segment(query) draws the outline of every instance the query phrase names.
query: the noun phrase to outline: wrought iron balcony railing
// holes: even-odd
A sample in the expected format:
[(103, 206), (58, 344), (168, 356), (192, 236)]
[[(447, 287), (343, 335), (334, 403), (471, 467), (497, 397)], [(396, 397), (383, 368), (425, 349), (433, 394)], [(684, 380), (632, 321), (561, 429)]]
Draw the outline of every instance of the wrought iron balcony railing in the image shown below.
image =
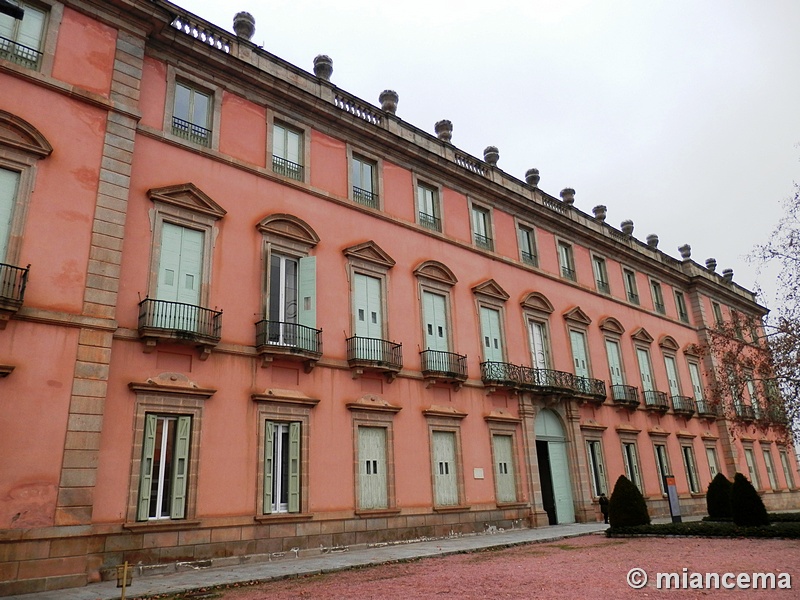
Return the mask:
[(385, 340), (358, 336), (353, 336), (346, 339), (348, 364), (352, 367), (364, 367), (390, 371), (400, 371), (403, 365), (402, 352), (402, 345)]
[(543, 393), (547, 394), (552, 393), (568, 393), (573, 391), (575, 386), (575, 376), (570, 373), (554, 370), (547, 369), (531, 368), (523, 366), (519, 367), (520, 375), (520, 383), (522, 388), (529, 391)]
[(683, 396), (671, 396), (671, 401), (674, 413), (677, 414), (689, 417), (695, 412), (695, 406), (694, 401), (691, 397)]
[(569, 267), (565, 266), (561, 266), (561, 274), (563, 278), (573, 281), (576, 281), (576, 277), (575, 270)]
[(273, 171), (278, 174), (285, 176), (298, 181), (303, 181), (304, 177), (304, 167), (301, 165), (293, 162), (281, 157), (273, 156)]
[(628, 385), (616, 384), (611, 386), (611, 391), (612, 399), (615, 404), (636, 408), (640, 403), (638, 391), (636, 387)]
[(764, 413), (769, 422), (784, 425), (788, 423), (788, 419), (785, 408), (782, 404), (770, 404), (764, 411)]
[(198, 342), (198, 343), (214, 345), (220, 341), (222, 312), (189, 304), (145, 298), (139, 304), (139, 318), (138, 322), (139, 332), (142, 337), (155, 338), (166, 338)]
[(480, 362), (481, 374), (481, 379), (485, 385), (508, 388), (515, 388), (520, 386), (521, 379), (519, 366), (509, 363), (493, 361)]
[(660, 302), (654, 302), (654, 307), (657, 312), (661, 314), (666, 314), (666, 309), (664, 304)]
[(734, 406), (734, 412), (737, 417), (745, 421), (751, 421), (755, 420), (755, 413), (752, 406), (739, 402), (735, 402), (733, 406)]
[(637, 305), (639, 304), (639, 296), (637, 293), (629, 292), (627, 293), (628, 301), (630, 302)]
[(430, 230), (441, 232), (441, 220), (437, 217), (433, 215), (420, 211), (418, 215), (420, 225)]
[(374, 192), (353, 186), (353, 200), (358, 203), (375, 209), (379, 209), (378, 195)]
[(526, 264), (536, 267), (538, 266), (538, 257), (534, 254), (525, 251), (521, 251), (521, 255), (522, 261)]
[(697, 413), (699, 417), (706, 418), (716, 418), (718, 415), (718, 411), (716, 406), (711, 404), (706, 400), (702, 399), (695, 399), (695, 404), (697, 409)]
[(669, 409), (667, 394), (663, 392), (652, 390), (645, 390), (643, 393), (645, 409), (665, 412)]
[(610, 286), (608, 282), (603, 280), (602, 280), (597, 279), (596, 282), (598, 291), (605, 294), (610, 294)]
[(492, 238), (477, 233), (473, 233), (474, 242), (477, 247), (486, 250), (493, 250), (493, 242)]
[(321, 330), (295, 323), (267, 320), (262, 320), (256, 323), (256, 345), (259, 352), (265, 351), (283, 354), (293, 352), (310, 354), (320, 356), (322, 352)]
[(4, 59), (9, 61), (31, 69), (38, 69), (42, 54), (42, 52), (19, 43), (4, 37), (0, 36), (0, 58)]
[(195, 143), (205, 146), (211, 146), (211, 130), (173, 116), (172, 125), (172, 133), (177, 136)]
[(424, 377), (431, 377), (455, 381), (465, 381), (467, 378), (466, 356), (450, 352), (433, 350), (428, 349), (420, 353), (422, 365), (422, 372)]
[(588, 396), (591, 396), (595, 401), (602, 402), (607, 396), (605, 382), (601, 380), (579, 376), (574, 376), (574, 384), (573, 391), (577, 394)]
[(16, 310), (22, 305), (27, 284), (30, 265), (24, 268), (6, 264), (0, 262), (0, 308), (5, 308), (11, 310)]

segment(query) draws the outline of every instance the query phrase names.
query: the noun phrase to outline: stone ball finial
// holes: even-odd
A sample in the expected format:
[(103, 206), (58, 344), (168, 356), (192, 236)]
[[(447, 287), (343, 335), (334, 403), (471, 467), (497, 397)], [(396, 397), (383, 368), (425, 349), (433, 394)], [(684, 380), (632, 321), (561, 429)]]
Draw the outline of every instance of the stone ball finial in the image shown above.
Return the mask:
[(627, 235), (632, 236), (634, 229), (634, 221), (628, 219), (621, 222), (620, 227), (622, 232)]
[(233, 21), (233, 29), (237, 36), (244, 39), (251, 40), (255, 32), (255, 20), (252, 14), (243, 11), (235, 14)]
[(600, 222), (604, 222), (607, 216), (607, 207), (604, 205), (597, 205), (592, 209), (595, 219)]
[(526, 171), (525, 175), (525, 179), (527, 183), (533, 187), (538, 187), (540, 179), (539, 170), (535, 168), (531, 168)]
[(393, 90), (384, 90), (379, 96), (379, 101), (383, 110), (392, 114), (396, 113), (399, 97), (398, 93)]
[(499, 151), (497, 147), (493, 146), (487, 146), (484, 150), (484, 159), (486, 163), (493, 167), (497, 165), (499, 158)]
[(434, 126), (434, 130), (436, 134), (439, 139), (446, 142), (450, 142), (452, 138), (453, 125), (451, 121), (447, 120), (441, 120), (436, 122)]
[(314, 74), (319, 78), (328, 81), (330, 80), (333, 70), (333, 61), (328, 55), (319, 55), (315, 57), (313, 62), (314, 66)]
[(659, 238), (657, 234), (649, 234), (646, 238), (646, 242), (648, 246), (654, 249), (657, 249), (659, 242)]
[(685, 260), (689, 260), (691, 257), (691, 246), (688, 244), (684, 244), (678, 248), (679, 251), (682, 259)]
[(724, 282), (728, 283), (732, 282), (734, 274), (734, 273), (733, 269), (727, 268), (722, 271), (722, 275), (723, 279)]
[(575, 196), (575, 190), (572, 188), (565, 188), (560, 191), (560, 196), (565, 204), (570, 205), (570, 206), (574, 204)]
[(717, 262), (715, 258), (708, 258), (705, 262), (706, 267), (711, 273), (715, 272), (717, 266)]

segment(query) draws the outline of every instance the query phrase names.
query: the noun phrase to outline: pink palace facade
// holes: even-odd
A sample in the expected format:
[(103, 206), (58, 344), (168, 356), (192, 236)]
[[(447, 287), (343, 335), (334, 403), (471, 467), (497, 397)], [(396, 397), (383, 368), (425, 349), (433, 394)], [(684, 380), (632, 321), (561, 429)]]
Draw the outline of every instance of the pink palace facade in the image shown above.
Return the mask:
[[(433, 135), (396, 118), (397, 95), (385, 91), (377, 107), (332, 84), (329, 58), (317, 57), (313, 73), (287, 63), (249, 42), (246, 18), (233, 35), (163, 0), (23, 0), (24, 18), (0, 17), (0, 595), (82, 585), (105, 577), (125, 559), (146, 575), (187, 563), (204, 566), (286, 552), (316, 553), (374, 543), (600, 519), (596, 497), (625, 473), (642, 490), (653, 516), (669, 514), (661, 475), (674, 474), (683, 515), (704, 513), (706, 486), (717, 472), (747, 474), (771, 510), (797, 506), (799, 478), (794, 454), (778, 434), (781, 417), (758, 382), (732, 401), (740, 426), (707, 393), (715, 357), (700, 350), (717, 321), (767, 314), (750, 291), (692, 259), (688, 245), (676, 259), (661, 251), (654, 235), (640, 242), (628, 221), (618, 229), (605, 222), (605, 206), (586, 213), (576, 208), (574, 189), (552, 196), (538, 187), (538, 171), (519, 179), (498, 169), (496, 148), (475, 159), (452, 144), (449, 122), (438, 122)], [(753, 352), (760, 352), (757, 327), (745, 333)]]

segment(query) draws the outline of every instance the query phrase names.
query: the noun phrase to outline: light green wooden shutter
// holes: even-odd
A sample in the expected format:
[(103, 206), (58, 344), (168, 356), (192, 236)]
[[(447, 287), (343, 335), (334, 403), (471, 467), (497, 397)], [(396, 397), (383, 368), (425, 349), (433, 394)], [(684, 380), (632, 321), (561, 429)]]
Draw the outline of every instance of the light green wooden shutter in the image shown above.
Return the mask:
[(288, 483), (289, 487), (288, 494), (288, 512), (299, 512), (300, 508), (300, 422), (294, 422), (289, 424), (289, 472)]
[(503, 352), (500, 331), (500, 318), (499, 311), (485, 307), (480, 307), (480, 313), (482, 341), (484, 352), (484, 357), (486, 361), (503, 362)]
[(18, 172), (5, 169), (0, 169), (0, 262), (7, 262), (6, 257), (10, 235), (11, 221), (18, 188), (19, 178), (20, 176)]
[(493, 435), (497, 502), (512, 502), (516, 501), (516, 492), (512, 445), (512, 437), (508, 435)]
[(45, 13), (34, 8), (26, 4), (24, 8), (25, 12), (16, 41), (21, 44), (40, 51), (43, 28), (45, 19)]
[(456, 445), (455, 433), (443, 431), (434, 431), (432, 436), (433, 446), (433, 461), (435, 496), (436, 505), (443, 506), (452, 506), (458, 504), (458, 492), (456, 466)]
[(530, 341), (534, 363), (534, 367), (538, 369), (548, 369), (547, 356), (545, 342), (545, 327), (542, 323), (534, 321), (529, 321), (529, 325)]
[(671, 396), (680, 396), (680, 389), (675, 359), (671, 356), (665, 356), (665, 364), (667, 373), (670, 392)]
[(447, 352), (449, 349), (446, 313), (446, 300), (444, 296), (425, 291), (423, 294), (423, 308), (424, 316), (426, 349)]
[(156, 430), (157, 426), (157, 416), (148, 413), (145, 418), (145, 426), (140, 474), (139, 493), (139, 497), (137, 515), (137, 520), (141, 521), (148, 520), (149, 516), (150, 501), (152, 482)]
[(358, 433), (359, 451), (359, 507), (363, 509), (376, 509), (388, 507), (386, 449), (386, 429), (378, 427), (359, 427)]
[(175, 439), (175, 450), (172, 479), (172, 492), (170, 518), (175, 519), (181, 519), (185, 517), (186, 503), (186, 495), (188, 476), (188, 463), (190, 443), (191, 417), (187, 416), (180, 416), (177, 420), (177, 425)]
[[(298, 324), (316, 329), (316, 307), (317, 303), (316, 286), (316, 257), (304, 257), (299, 260), (298, 273)], [(298, 346), (308, 349), (317, 349), (311, 345), (317, 340), (313, 332), (303, 331), (299, 336)]]
[(273, 488), (274, 466), (274, 445), (275, 441), (274, 430), (274, 423), (270, 421), (266, 421), (265, 431), (264, 468), (263, 505), (263, 513), (268, 514), (272, 513), (273, 505)]
[(620, 352), (619, 345), (615, 342), (610, 340), (606, 340), (606, 347), (609, 365), (611, 380), (612, 385), (623, 385), (624, 381), (622, 373)]
[(566, 446), (566, 442), (547, 441), (550, 461), (551, 475), (557, 520), (557, 524), (575, 523), (574, 504), (573, 500)]
[(654, 389), (652, 379), (652, 370), (650, 364), (649, 354), (646, 350), (639, 348), (637, 350), (637, 354), (643, 391), (651, 391)]

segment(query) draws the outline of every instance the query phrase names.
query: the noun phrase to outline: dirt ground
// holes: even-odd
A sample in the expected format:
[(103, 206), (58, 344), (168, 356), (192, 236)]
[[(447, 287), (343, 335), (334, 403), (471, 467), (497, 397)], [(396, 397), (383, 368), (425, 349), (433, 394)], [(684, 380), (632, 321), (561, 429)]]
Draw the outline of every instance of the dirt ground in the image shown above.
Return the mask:
[[(655, 597), (674, 598), (800, 598), (800, 540), (701, 539), (697, 538), (642, 538), (608, 539), (600, 534), (554, 542), (533, 544), (502, 550), (495, 550), (372, 567), (318, 576), (286, 580), (225, 592), (224, 600), (329, 599), (402, 599), (455, 598), (459, 599), (512, 598), (618, 599)], [(688, 577), (695, 572), (701, 573), (705, 585), (705, 573), (776, 573), (776, 583), (787, 580), (777, 574), (789, 573), (792, 589), (722, 589), (662, 589), (656, 587), (657, 573), (677, 573), (680, 581), (685, 567)], [(629, 570), (637, 567), (646, 570), (649, 580), (644, 589), (631, 589), (626, 580)]]

